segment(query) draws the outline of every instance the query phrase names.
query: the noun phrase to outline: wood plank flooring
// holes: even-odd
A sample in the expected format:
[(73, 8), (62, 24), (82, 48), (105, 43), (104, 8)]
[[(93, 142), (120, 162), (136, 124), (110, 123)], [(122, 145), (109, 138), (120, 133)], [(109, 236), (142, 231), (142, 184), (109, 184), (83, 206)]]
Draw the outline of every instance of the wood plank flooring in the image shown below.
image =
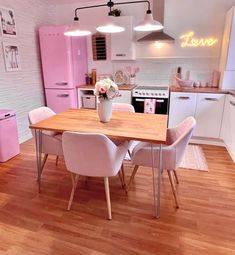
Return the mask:
[[(175, 209), (169, 181), (165, 172), (162, 178), (161, 218), (157, 220), (153, 218), (153, 207), (151, 170), (147, 168), (140, 168), (127, 196), (121, 186), (118, 176), (110, 179), (110, 185), (113, 220), (108, 222), (103, 181), (98, 178), (80, 179), (71, 211), (66, 211), (67, 204), (71, 188), (70, 174), (66, 171), (63, 159), (59, 160), (58, 166), (55, 165), (55, 157), (51, 156), (46, 164), (42, 180), (42, 193), (38, 194), (36, 179), (36, 167), (33, 141), (32, 140), (21, 145), (21, 154), (9, 161), (0, 165), (0, 255), (13, 255), (54, 254), (58, 255), (67, 254), (103, 255), (108, 254), (122, 255), (126, 254), (161, 255), (186, 255), (203, 254), (218, 255), (235, 254), (235, 166), (224, 147), (203, 146), (209, 166), (209, 172), (205, 172), (180, 169), (178, 173), (180, 181), (178, 188), (180, 204), (180, 209)], [(129, 178), (133, 166), (128, 161), (125, 165), (126, 178)]]

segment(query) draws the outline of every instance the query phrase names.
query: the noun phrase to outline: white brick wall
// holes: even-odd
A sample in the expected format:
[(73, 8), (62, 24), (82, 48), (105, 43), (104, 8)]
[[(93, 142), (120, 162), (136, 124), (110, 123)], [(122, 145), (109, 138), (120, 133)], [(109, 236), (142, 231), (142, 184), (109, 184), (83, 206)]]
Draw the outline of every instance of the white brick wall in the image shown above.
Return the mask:
[(0, 6), (7, 7), (14, 10), (17, 29), (18, 34), (16, 38), (0, 37), (0, 43), (5, 42), (11, 43), (19, 45), (19, 49), (21, 64), (21, 71), (13, 72), (6, 72), (5, 69), (4, 59), (2, 45), (0, 45), (0, 109), (12, 109), (16, 111), (17, 117), (17, 123), (20, 141), (21, 143), (27, 139), (32, 135), (28, 127), (27, 113), (32, 109), (44, 105), (44, 101), (42, 81), (41, 73), (40, 58), (38, 44), (37, 30), (38, 26), (53, 23), (53, 15), (52, 11), (54, 8), (49, 8), (49, 0), (36, 1), (34, 0), (0, 0)]

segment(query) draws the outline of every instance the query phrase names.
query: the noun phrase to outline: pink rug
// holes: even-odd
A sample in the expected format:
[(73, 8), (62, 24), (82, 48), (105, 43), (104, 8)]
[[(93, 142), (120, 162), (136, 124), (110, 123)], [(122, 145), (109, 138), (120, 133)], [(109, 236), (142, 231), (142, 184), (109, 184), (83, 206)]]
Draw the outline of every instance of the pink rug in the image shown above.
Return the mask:
[(188, 145), (185, 153), (184, 157), (180, 166), (182, 168), (192, 169), (193, 170), (208, 171), (208, 167), (206, 159), (203, 151), (201, 147), (197, 145)]

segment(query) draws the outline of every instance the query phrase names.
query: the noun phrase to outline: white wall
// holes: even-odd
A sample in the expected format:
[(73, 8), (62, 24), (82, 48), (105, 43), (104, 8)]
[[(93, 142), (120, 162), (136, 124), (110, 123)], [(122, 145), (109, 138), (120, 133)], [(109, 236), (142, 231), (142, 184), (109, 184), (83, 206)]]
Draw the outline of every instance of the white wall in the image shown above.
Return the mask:
[(6, 7), (14, 10), (17, 30), (17, 38), (1, 37), (0, 35), (0, 42), (6, 42), (19, 45), (19, 49), (21, 65), (21, 71), (13, 72), (6, 72), (2, 48), (1, 44), (0, 49), (0, 109), (12, 109), (16, 111), (17, 117), (17, 123), (20, 141), (20, 142), (24, 141), (30, 137), (31, 133), (28, 127), (28, 121), (27, 114), (32, 109), (44, 105), (44, 100), (39, 53), (37, 31), (38, 26), (42, 24), (51, 24), (53, 15), (52, 10), (55, 10), (52, 8), (48, 8), (49, 1), (21, 0), (22, 1), (12, 0), (0, 0), (0, 6)]
[[(164, 43), (163, 47), (159, 49), (155, 46), (154, 42), (137, 43), (136, 47), (137, 51), (136, 53), (138, 60), (129, 62), (120, 61), (116, 62), (106, 61), (92, 61), (92, 54), (90, 44), (90, 38), (88, 38), (89, 54), (89, 68), (97, 68), (98, 73), (113, 73), (117, 70), (131, 64), (141, 67), (141, 71), (137, 77), (137, 82), (147, 84), (152, 83), (169, 84), (175, 71), (177, 65), (182, 66), (184, 74), (189, 69), (193, 75), (193, 78), (200, 79), (206, 79), (213, 69), (218, 69), (218, 67), (225, 15), (228, 9), (235, 4), (235, 0), (171, 0), (165, 0), (165, 8), (164, 31), (175, 38), (175, 44), (170, 44)], [(197, 38), (213, 36), (217, 38), (218, 42), (215, 47), (209, 48), (200, 48), (182, 49), (180, 46), (180, 41), (179, 37), (184, 33), (191, 30), (194, 31)], [(56, 17), (57, 24), (69, 24), (73, 21), (74, 8), (95, 3), (102, 4), (106, 1), (83, 1), (83, 4), (68, 4), (57, 6)], [(108, 11), (106, 7), (79, 11), (80, 23), (87, 26), (93, 26), (93, 32), (95, 26), (101, 23)], [(143, 17), (146, 8), (144, 4), (118, 6), (122, 11), (122, 15), (134, 15), (135, 19), (135, 23), (139, 22)], [(156, 5), (158, 0), (153, 0)], [(138, 33), (137, 38), (142, 37)], [(106, 40), (109, 42), (109, 35)]]

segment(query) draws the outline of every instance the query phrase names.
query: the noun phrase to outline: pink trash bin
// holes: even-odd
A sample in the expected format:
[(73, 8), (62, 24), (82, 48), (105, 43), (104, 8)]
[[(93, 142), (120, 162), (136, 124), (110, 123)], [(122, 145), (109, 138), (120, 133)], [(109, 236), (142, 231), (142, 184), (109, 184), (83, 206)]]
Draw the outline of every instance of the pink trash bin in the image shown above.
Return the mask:
[(0, 162), (4, 162), (15, 156), (20, 153), (20, 149), (19, 145), (18, 134), (17, 129), (15, 112), (11, 110), (2, 109), (4, 110), (0, 110)]

